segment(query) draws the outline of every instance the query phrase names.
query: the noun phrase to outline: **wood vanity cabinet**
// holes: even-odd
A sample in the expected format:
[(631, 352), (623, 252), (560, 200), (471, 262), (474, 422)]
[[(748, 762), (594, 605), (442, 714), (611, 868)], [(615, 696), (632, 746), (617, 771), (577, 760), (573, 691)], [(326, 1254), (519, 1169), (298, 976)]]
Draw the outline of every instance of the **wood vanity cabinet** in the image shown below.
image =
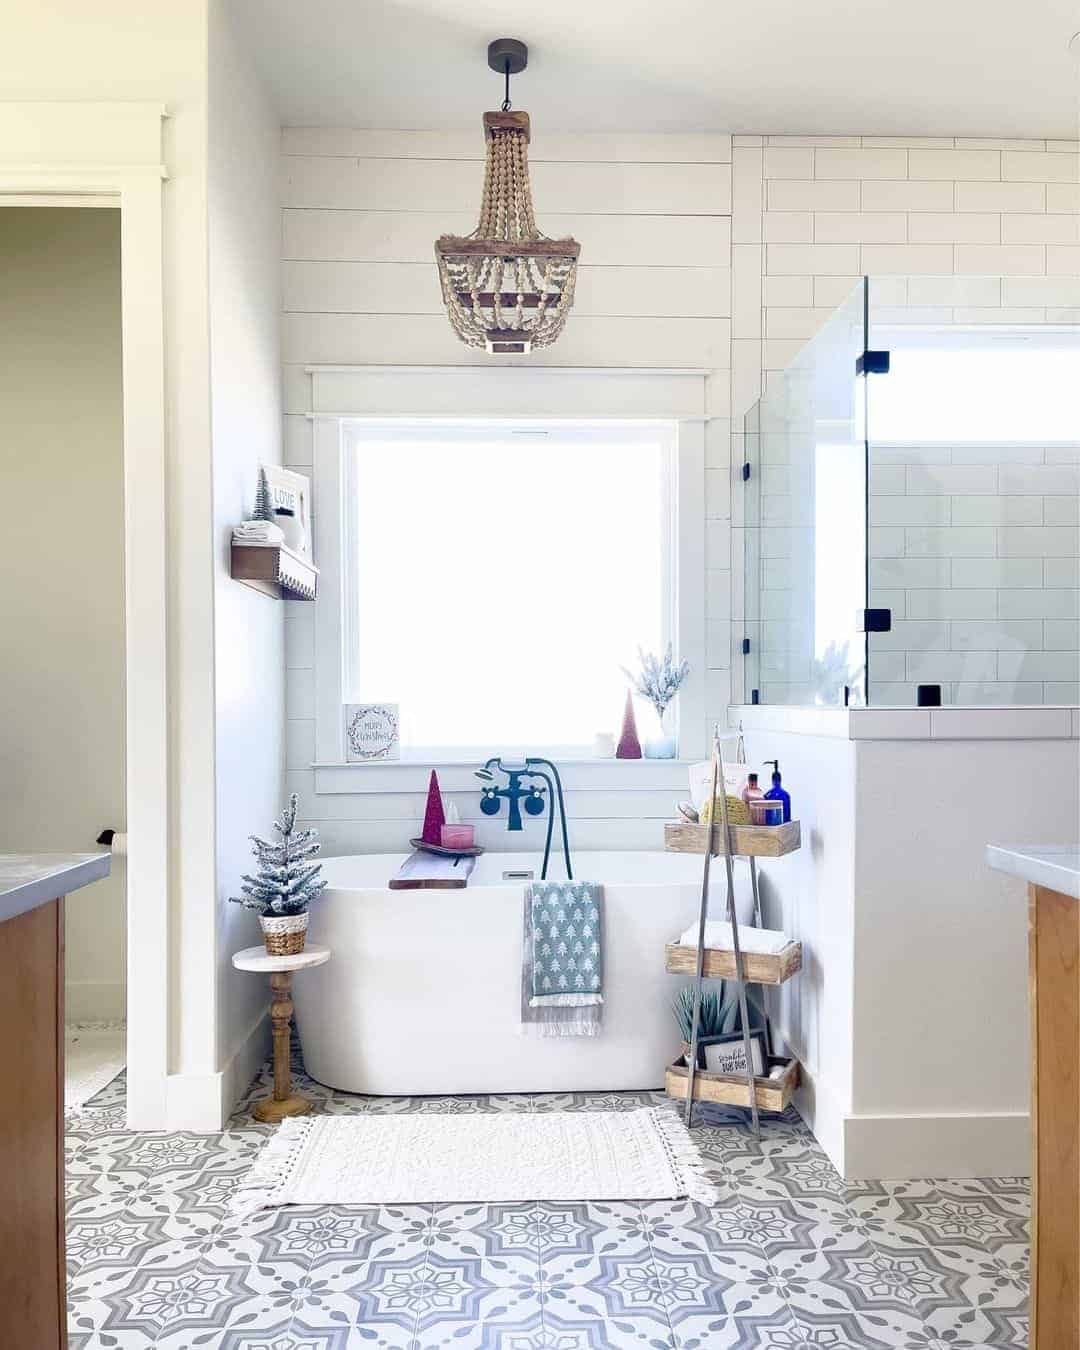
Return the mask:
[(1040, 885), (1029, 886), (1029, 947), (1033, 1058), (1032, 1126), (1034, 1146), (1030, 1326), (1030, 1350), (1064, 1350), (1080, 1346), (1080, 900)]
[(5, 1093), (0, 1118), (0, 1345), (27, 1350), (62, 1350), (67, 1345), (64, 1222), (64, 1166), (63, 1143), (64, 1064), (63, 967), (64, 902), (60, 897), (0, 922), (0, 1025), (3, 1029)]

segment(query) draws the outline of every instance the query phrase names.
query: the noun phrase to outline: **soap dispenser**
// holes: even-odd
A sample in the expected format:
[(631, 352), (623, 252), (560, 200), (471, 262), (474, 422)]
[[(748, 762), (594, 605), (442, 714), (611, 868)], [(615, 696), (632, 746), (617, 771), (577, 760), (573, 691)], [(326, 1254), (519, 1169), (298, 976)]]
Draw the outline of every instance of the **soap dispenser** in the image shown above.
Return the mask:
[(774, 765), (771, 779), (772, 785), (769, 791), (764, 794), (766, 800), (779, 801), (782, 806), (782, 817), (784, 824), (791, 821), (791, 802), (789, 793), (783, 788), (778, 760), (764, 760), (765, 763)]

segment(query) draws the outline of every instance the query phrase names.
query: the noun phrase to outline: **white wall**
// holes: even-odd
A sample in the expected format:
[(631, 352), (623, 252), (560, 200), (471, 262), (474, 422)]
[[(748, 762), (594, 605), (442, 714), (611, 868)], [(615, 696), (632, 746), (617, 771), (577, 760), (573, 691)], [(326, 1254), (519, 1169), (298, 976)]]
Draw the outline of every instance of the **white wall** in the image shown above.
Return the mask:
[[(857, 758), (854, 1050), (853, 1111), (847, 1134), (846, 1162), (849, 1175), (881, 1176), (888, 1157), (896, 1175), (1025, 1174), (1029, 1157), (1030, 1045), (1027, 1000), (1027, 897), (1023, 886), (985, 866), (985, 846), (992, 842), (1054, 843), (1074, 837), (1080, 813), (1080, 743), (1075, 739), (1016, 740), (860, 741)], [(939, 1164), (932, 1172), (919, 1164), (929, 1153)], [(1011, 716), (1004, 710), (982, 712), (984, 718)]]
[(804, 847), (782, 859), (758, 861), (764, 924), (803, 942), (804, 966), (798, 977), (779, 989), (767, 991), (781, 1037), (805, 1068), (797, 1105), (834, 1161), (843, 1158), (845, 1122), (852, 1109), (853, 1060), (856, 765), (854, 744), (845, 738), (751, 730), (746, 737), (748, 761), (761, 765), (766, 758), (780, 760), (784, 783), (793, 796), (793, 815), (801, 821)]
[[(0, 572), (7, 580), (0, 595), (4, 653), (0, 669), (0, 851), (92, 851), (101, 828), (124, 825), (124, 676), (123, 464), (120, 304), (120, 212), (94, 208), (0, 207), (0, 403), (4, 410), (4, 438), (0, 458), (7, 507), (0, 536)], [(66, 1013), (69, 1020), (110, 1019), (125, 1015), (125, 868), (118, 857), (110, 877), (74, 897), (66, 909)]]
[(1070, 838), (1080, 817), (1080, 715), (1069, 709), (901, 711), (741, 708), (750, 762), (779, 756), (804, 845), (794, 856), (762, 864), (765, 919), (803, 940), (805, 968), (775, 1002), (778, 1028), (805, 1068), (798, 1106), (841, 1173), (848, 1178), (1025, 1175), (1029, 1167), (1030, 1047), (1027, 1002), (1027, 907), (1023, 886), (985, 866), (986, 844), (1019, 839), (1048, 843)]
[[(478, 116), (475, 133), (285, 129), (283, 168), (285, 427), (287, 463), (310, 474), (312, 462), (310, 364), (552, 365), (566, 367), (688, 367), (711, 370), (706, 452), (708, 607), (706, 715), (722, 719), (729, 699), (730, 593), (728, 368), (730, 345), (730, 138), (725, 135), (552, 135), (535, 126), (530, 151), (538, 224), (549, 235), (574, 234), (583, 249), (574, 315), (557, 345), (527, 358), (491, 358), (466, 348), (454, 336), (442, 305), (433, 257), (433, 239), (447, 231), (466, 233), (476, 226), (482, 183), (484, 141)], [(423, 813), (423, 790), (314, 795), (314, 651), (312, 606), (291, 604), (286, 624), (288, 786), (301, 794), (303, 812), (322, 829), (325, 853), (399, 851)], [(676, 797), (685, 796), (685, 772), (675, 770), (676, 782), (631, 792), (572, 791), (569, 809), (577, 848), (655, 848)], [(458, 795), (463, 816), (474, 815), (478, 794), (471, 785)], [(525, 834), (533, 848), (537, 829)]]
[[(733, 410), (738, 418), (758, 396), (764, 379), (781, 372), (866, 273), (882, 321), (974, 324), (1080, 322), (1080, 148), (1076, 142), (935, 138), (736, 136), (733, 151)], [(1078, 697), (1077, 626), (1080, 600), (1076, 508), (1080, 479), (1077, 446), (951, 447), (946, 443), (935, 448), (877, 447), (871, 457), (871, 603), (892, 608), (895, 632), (872, 640), (875, 702), (913, 703), (917, 683), (942, 683), (945, 699), (973, 703), (1075, 703)], [(766, 660), (762, 676), (767, 701), (804, 702), (803, 664), (791, 669), (787, 651)], [(784, 466), (772, 464), (774, 499), (787, 487)], [(734, 606), (742, 614), (741, 582), (736, 575)], [(735, 670), (736, 695), (742, 698), (741, 671)], [(1075, 426), (1060, 433), (1075, 440)]]
[(213, 516), (217, 886), (216, 943), (217, 991), (217, 1056), (227, 1075), (222, 1091), (226, 1111), (248, 1082), (264, 1046), (264, 1028), (252, 1035), (267, 1004), (262, 982), (234, 971), (230, 957), (235, 950), (261, 941), (253, 914), (227, 902), (252, 862), (249, 834), (267, 836), (281, 807), (284, 727), (284, 668), (283, 605), (231, 580), (229, 570), (231, 527), (251, 514), (259, 463), (281, 463), (281, 387), (279, 329), (280, 219), (277, 200), (279, 126), (247, 59), (235, 40), (222, 3), (215, 2), (210, 14), (208, 202), (209, 206), (210, 364), (212, 391)]
[[(1080, 314), (1077, 155), (1076, 143), (915, 138), (734, 136), (703, 136), (546, 136), (539, 125), (531, 148), (538, 218), (549, 233), (573, 232), (583, 245), (579, 298), (560, 343), (519, 363), (574, 365), (693, 365), (731, 371), (731, 405), (740, 419), (769, 373), (782, 370), (866, 271), (880, 282), (906, 274), (938, 275), (946, 291), (897, 296), (905, 305), (968, 322), (1075, 318)], [(311, 465), (310, 393), (305, 363), (491, 364), (453, 340), (441, 306), (430, 247), (437, 232), (471, 229), (479, 195), (481, 138), (467, 133), (294, 129), (284, 132), (284, 330), (287, 461), (306, 471)], [(947, 695), (982, 700), (1072, 701), (1075, 697), (1076, 545), (1057, 557), (1073, 509), (1071, 452), (1048, 450), (1038, 471), (1057, 464), (1054, 490), (1035, 494), (1042, 521), (1062, 521), (1053, 538), (1029, 540), (1048, 590), (972, 587), (972, 558), (957, 562), (965, 583), (955, 589), (952, 560), (937, 566), (938, 632), (907, 629), (907, 589), (884, 584), (898, 569), (926, 576), (938, 558), (915, 557), (919, 550), (964, 542), (927, 540), (904, 528), (901, 556), (876, 559), (875, 592), (893, 606), (897, 636), (879, 642), (879, 694), (910, 702), (917, 682), (944, 682)], [(734, 484), (722, 408), (714, 406), (707, 445), (709, 715), (742, 698), (742, 582), (741, 483)], [(311, 803), (313, 654), (310, 612), (294, 605), (287, 620), (289, 782)], [(304, 807), (327, 821), (332, 851), (388, 847), (401, 831), (375, 823), (385, 806), (339, 799)], [(990, 603), (1003, 620), (1031, 615), (1024, 637), (1036, 654), (1021, 661), (997, 649), (1012, 633), (1007, 623), (981, 645), (967, 612), (948, 610), (959, 589), (966, 604)], [(953, 451), (945, 448), (930, 477), (950, 521), (987, 504), (950, 489)], [(581, 822), (591, 846), (625, 847), (645, 813), (631, 812), (620, 832)], [(874, 510), (882, 522), (896, 509), (896, 472), (874, 477)], [(975, 273), (1004, 275), (996, 295), (960, 289), (955, 279)], [(1015, 479), (994, 461), (992, 489), (974, 495), (1010, 499)], [(1020, 543), (995, 528), (979, 545), (1003, 552)], [(897, 553), (896, 530), (875, 532), (874, 550)], [(733, 423), (734, 463), (742, 462), (739, 420)], [(771, 698), (784, 696), (782, 674), (772, 671)], [(412, 819), (420, 799), (394, 807)]]

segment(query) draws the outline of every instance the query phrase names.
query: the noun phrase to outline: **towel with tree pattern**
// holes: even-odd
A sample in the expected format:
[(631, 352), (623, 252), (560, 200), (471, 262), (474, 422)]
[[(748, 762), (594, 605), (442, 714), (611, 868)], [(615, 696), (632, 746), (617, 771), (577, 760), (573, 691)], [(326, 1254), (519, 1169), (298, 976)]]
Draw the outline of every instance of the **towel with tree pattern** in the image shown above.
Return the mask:
[(595, 882), (540, 882), (530, 886), (530, 910), (534, 944), (531, 1001), (534, 1006), (588, 1006), (602, 1002), (601, 887)]
[(534, 882), (525, 889), (521, 1016), (524, 1031), (546, 1036), (598, 1035), (600, 1026), (603, 998), (603, 896), (601, 886), (594, 882)]

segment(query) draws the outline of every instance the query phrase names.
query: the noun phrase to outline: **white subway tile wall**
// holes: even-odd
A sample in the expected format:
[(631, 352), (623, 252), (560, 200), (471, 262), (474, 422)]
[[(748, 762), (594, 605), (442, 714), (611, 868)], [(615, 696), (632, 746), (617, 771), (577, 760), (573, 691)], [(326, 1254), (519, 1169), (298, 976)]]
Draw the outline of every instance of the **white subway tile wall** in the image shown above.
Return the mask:
[[(967, 138), (769, 137), (758, 163), (763, 181), (755, 185), (748, 162), (733, 204), (733, 237), (762, 239), (761, 317), (743, 316), (734, 333), (732, 408), (736, 437), (743, 413), (865, 274), (871, 276), (881, 317), (923, 323), (1080, 323), (1080, 144)], [(941, 683), (946, 702), (1074, 702), (1077, 696), (1079, 444), (1043, 446), (875, 446), (871, 467), (871, 603), (893, 609), (893, 632), (871, 637), (874, 702), (912, 703), (918, 682)], [(778, 616), (793, 604), (791, 570), (774, 565), (792, 552), (791, 531), (775, 527), (791, 518), (793, 484), (780, 475), (763, 479), (761, 513), (772, 527), (761, 540), (764, 614)], [(763, 630), (760, 680), (764, 699), (796, 703), (807, 695), (807, 671), (795, 669), (809, 636), (775, 624)], [(761, 453), (766, 464), (786, 464), (786, 450), (765, 444)], [(736, 519), (732, 545), (737, 556), (746, 546)]]
[[(708, 716), (723, 718), (727, 701), (746, 698), (739, 644), (749, 622), (759, 624), (765, 698), (811, 698), (798, 624), (744, 615), (741, 420), (771, 372), (782, 368), (867, 272), (896, 289), (892, 303), (927, 321), (1080, 323), (1080, 156), (1074, 143), (926, 137), (545, 134), (539, 127), (531, 149), (541, 228), (581, 239), (583, 258), (575, 315), (558, 345), (527, 360), (529, 364), (711, 367), (716, 373), (706, 446)], [(1077, 445), (997, 447), (989, 463), (978, 447), (879, 447), (872, 468), (874, 601), (893, 608), (894, 631), (875, 637), (875, 701), (910, 702), (926, 670), (947, 671), (946, 696), (960, 702), (1077, 701)], [(482, 177), (481, 143), (471, 134), (297, 128), (283, 132), (283, 330), (286, 463), (311, 472), (310, 363), (487, 364), (454, 340), (441, 308), (431, 251), (436, 233), (473, 229)], [(309, 817), (325, 824), (328, 852), (397, 848), (422, 811), (422, 796), (313, 794), (312, 670), (315, 657), (310, 606), (287, 606), (288, 773)], [(667, 793), (584, 793), (571, 807), (579, 847), (649, 847), (670, 810)], [(761, 541), (770, 589), (792, 586), (792, 529), (783, 526)], [(792, 515), (776, 501), (765, 507), (775, 522)], [(784, 462), (781, 446), (764, 451), (773, 468)]]

